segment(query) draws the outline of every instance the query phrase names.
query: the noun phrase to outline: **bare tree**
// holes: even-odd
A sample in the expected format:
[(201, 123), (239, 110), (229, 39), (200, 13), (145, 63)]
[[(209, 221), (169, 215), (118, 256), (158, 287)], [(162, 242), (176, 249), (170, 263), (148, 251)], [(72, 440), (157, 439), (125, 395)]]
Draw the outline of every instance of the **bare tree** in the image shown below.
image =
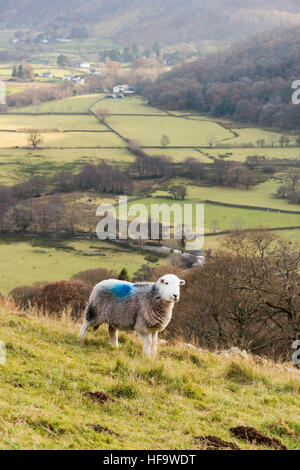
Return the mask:
[(105, 123), (109, 116), (109, 112), (107, 108), (103, 107), (99, 107), (96, 111), (97, 116)]
[(209, 147), (212, 148), (216, 141), (216, 139), (214, 135), (212, 135), (208, 136), (208, 139), (207, 139)]
[(166, 147), (170, 144), (170, 140), (168, 135), (164, 134), (161, 139), (161, 143), (162, 147)]
[(214, 234), (215, 233), (216, 233), (219, 228), (219, 224), (217, 220), (215, 218), (211, 223), (210, 227)]
[(44, 143), (44, 139), (42, 135), (35, 131), (29, 134), (27, 138), (27, 141), (30, 147), (32, 147), (34, 150)]

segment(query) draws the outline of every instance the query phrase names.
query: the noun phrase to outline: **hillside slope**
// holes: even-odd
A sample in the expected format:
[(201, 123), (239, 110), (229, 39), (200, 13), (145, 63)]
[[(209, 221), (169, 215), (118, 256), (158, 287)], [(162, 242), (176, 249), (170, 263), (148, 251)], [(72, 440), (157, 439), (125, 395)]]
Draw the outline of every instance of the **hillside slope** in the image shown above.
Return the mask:
[[(109, 346), (105, 329), (93, 335), (89, 333), (85, 345), (78, 343), (77, 334), (79, 327), (66, 320), (60, 321), (24, 315), (2, 300), (0, 311), (0, 339), (6, 343), (7, 363), (0, 367), (0, 449), (195, 449), (200, 448), (193, 436), (211, 434), (229, 441), (234, 441), (242, 448), (260, 448), (235, 439), (228, 433), (231, 426), (243, 425), (254, 426), (269, 435), (279, 438), (290, 449), (300, 448), (299, 397), (300, 386), (299, 372), (288, 370), (270, 363), (256, 364), (253, 359), (233, 358), (190, 349), (183, 345), (162, 346), (158, 359), (150, 361), (141, 355), (141, 345), (133, 335), (121, 335), (120, 351), (115, 351)], [(101, 392), (97, 401), (88, 392)]]
[(285, 24), (300, 24), (300, 6), (298, 0), (225, 0), (190, 0), (188, 4), (178, 0), (54, 0), (50, 2), (43, 0), (0, 0), (0, 19), (7, 27), (35, 27), (44, 28), (48, 26), (57, 30), (63, 29), (68, 30), (74, 25), (87, 25), (90, 34), (98, 34), (113, 38), (119, 43), (129, 43), (133, 41), (146, 44), (151, 44), (158, 38), (161, 45), (190, 41), (209, 40), (221, 40), (244, 36), (262, 30), (268, 29)]
[(179, 109), (188, 108), (217, 117), (224, 117), (232, 119), (238, 122), (250, 122), (255, 124), (298, 129), (299, 125), (300, 107), (292, 104), (292, 81), (299, 79), (300, 69), (299, 63), (300, 29), (299, 25), (294, 27), (279, 28), (274, 31), (260, 34), (235, 43), (228, 52), (209, 55), (205, 58), (189, 62), (174, 68), (169, 72), (160, 76), (154, 84), (145, 83), (143, 93), (152, 105), (168, 109)]

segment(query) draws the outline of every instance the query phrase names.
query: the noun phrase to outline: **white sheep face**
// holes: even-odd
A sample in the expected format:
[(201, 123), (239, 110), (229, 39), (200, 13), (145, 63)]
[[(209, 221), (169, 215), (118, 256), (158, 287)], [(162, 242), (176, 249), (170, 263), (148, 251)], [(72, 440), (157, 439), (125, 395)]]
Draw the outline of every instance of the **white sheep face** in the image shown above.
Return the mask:
[(185, 282), (184, 280), (180, 280), (176, 275), (168, 274), (163, 276), (158, 280), (156, 284), (159, 291), (159, 296), (164, 300), (168, 302), (178, 302), (180, 297), (180, 286), (184, 286)]

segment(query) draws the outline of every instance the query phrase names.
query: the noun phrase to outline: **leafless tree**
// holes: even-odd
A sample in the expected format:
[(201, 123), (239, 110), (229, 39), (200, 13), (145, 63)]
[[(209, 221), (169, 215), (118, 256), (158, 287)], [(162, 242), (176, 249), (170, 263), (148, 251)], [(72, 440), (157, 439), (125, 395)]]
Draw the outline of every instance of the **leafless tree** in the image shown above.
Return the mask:
[(28, 145), (34, 149), (34, 150), (44, 143), (44, 139), (42, 135), (37, 132), (32, 132), (28, 135), (27, 139)]

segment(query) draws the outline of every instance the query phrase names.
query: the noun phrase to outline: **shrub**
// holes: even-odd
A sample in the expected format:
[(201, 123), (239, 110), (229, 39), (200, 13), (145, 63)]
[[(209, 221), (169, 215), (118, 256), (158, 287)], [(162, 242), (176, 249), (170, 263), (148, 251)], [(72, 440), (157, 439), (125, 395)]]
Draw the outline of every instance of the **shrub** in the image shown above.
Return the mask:
[(42, 288), (41, 286), (37, 284), (38, 285), (26, 286), (20, 286), (13, 289), (9, 294), (15, 303), (17, 305), (25, 309), (35, 304), (37, 298), (41, 292)]
[(84, 282), (90, 285), (91, 286), (93, 286), (102, 281), (106, 279), (108, 279), (117, 278), (118, 276), (117, 272), (103, 268), (100, 268), (96, 269), (88, 270), (80, 272), (72, 276), (72, 280), (79, 280)]
[(37, 303), (43, 310), (45, 314), (46, 312), (60, 315), (64, 309), (71, 308), (71, 315), (74, 320), (80, 318), (81, 314), (85, 307), (91, 291), (90, 285), (82, 281), (76, 280), (71, 281), (62, 281), (49, 283), (42, 288), (36, 300)]

